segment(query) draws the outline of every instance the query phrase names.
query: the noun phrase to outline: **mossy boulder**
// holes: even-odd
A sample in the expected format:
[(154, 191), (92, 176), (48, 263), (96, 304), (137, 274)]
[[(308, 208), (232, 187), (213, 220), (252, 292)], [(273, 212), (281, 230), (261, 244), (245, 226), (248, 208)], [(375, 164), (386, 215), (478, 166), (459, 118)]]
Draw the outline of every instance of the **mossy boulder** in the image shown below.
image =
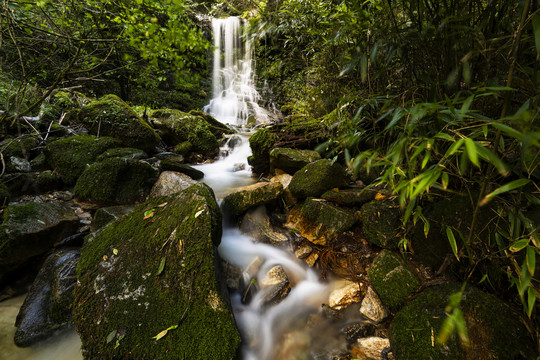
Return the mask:
[(34, 187), (37, 193), (43, 193), (51, 191), (60, 189), (62, 182), (61, 178), (57, 174), (50, 170), (42, 172), (38, 174), (36, 178)]
[(109, 158), (137, 159), (139, 160), (148, 158), (148, 155), (143, 150), (135, 148), (112, 148), (114, 149), (109, 149), (104, 152), (96, 158), (96, 161), (99, 162)]
[(190, 141), (184, 141), (182, 142), (177, 144), (174, 148), (174, 152), (177, 154), (184, 156), (186, 156), (190, 154), (192, 150), (193, 146)]
[(216, 137), (212, 131), (213, 127), (206, 121), (204, 117), (190, 114), (178, 110), (168, 109), (157, 110), (151, 114), (154, 119), (154, 126), (163, 132), (163, 140), (170, 146), (174, 146), (187, 141), (191, 144), (191, 151), (208, 156), (216, 154), (220, 148)]
[(269, 168), (269, 162), (270, 160), (269, 155), (270, 151), (274, 145), (277, 140), (277, 136), (273, 133), (267, 128), (257, 130), (249, 139), (250, 147), (252, 151), (252, 155), (249, 159), (249, 164), (253, 167), (253, 171), (257, 173), (267, 172)]
[(113, 221), (118, 219), (124, 216), (130, 212), (133, 208), (133, 206), (125, 205), (116, 205), (118, 206), (102, 207), (97, 209), (93, 218), (92, 225), (92, 230), (95, 231), (105, 226)]
[(408, 268), (406, 263), (397, 255), (387, 250), (383, 250), (374, 260), (368, 271), (369, 278), (374, 288), (379, 295), (382, 302), (388, 307), (395, 310), (403, 304), (409, 295), (418, 289), (421, 283), (417, 276)]
[(239, 216), (251, 208), (255, 207), (275, 201), (280, 196), (283, 191), (283, 187), (281, 183), (273, 182), (260, 182), (255, 184), (243, 187), (231, 193), (224, 198), (222, 205), (225, 212), (233, 217)]
[(11, 196), (10, 192), (7, 186), (1, 181), (0, 182), (0, 206), (8, 205), (7, 204)]
[(71, 309), (73, 301), (73, 289), (76, 283), (76, 267), (79, 259), (80, 249), (63, 249), (48, 256), (32, 285), (17, 317), (16, 323), (15, 344), (21, 347), (30, 346), (53, 335), (59, 331), (72, 325), (72, 314)]
[(386, 249), (397, 249), (399, 241), (398, 234), (401, 228), (401, 213), (398, 205), (387, 201), (373, 201), (363, 205), (360, 210), (360, 220), (362, 224), (362, 229), (366, 240), (371, 243)]
[(409, 360), (426, 359), (486, 360), (491, 359), (537, 359), (537, 353), (534, 343), (529, 337), (526, 329), (520, 321), (520, 315), (506, 304), (494, 296), (483, 292), (471, 286), (467, 286), (461, 297), (460, 307), (465, 321), (469, 338), (469, 346), (464, 346), (458, 339), (456, 335), (451, 336), (445, 345), (441, 345), (436, 341), (441, 331), (443, 321), (449, 317), (444, 308), (450, 303), (450, 296), (461, 291), (461, 284), (447, 284), (424, 291), (418, 298), (411, 301), (395, 315), (390, 327), (390, 339), (393, 352), (397, 359)]
[(286, 148), (274, 148), (269, 153), (271, 169), (279, 169), (291, 174), (293, 174), (311, 162), (321, 159), (320, 154), (318, 152), (311, 150), (301, 150)]
[(321, 198), (334, 203), (345, 206), (353, 207), (357, 207), (362, 205), (375, 199), (377, 191), (373, 189), (366, 188), (360, 189), (353, 188), (349, 189), (332, 189), (324, 193)]
[(327, 159), (322, 159), (308, 164), (294, 174), (290, 184), (289, 188), (293, 195), (300, 199), (303, 199), (309, 197), (319, 197), (325, 192), (333, 188), (343, 187), (350, 182), (345, 169), (342, 165)]
[(213, 133), (216, 138), (222, 138), (224, 134), (226, 135), (233, 134), (234, 131), (224, 124), (219, 121), (209, 114), (199, 110), (191, 110), (188, 114), (200, 117), (204, 119), (208, 125), (209, 130)]
[(355, 214), (323, 200), (319, 199), (308, 198), (303, 204), (296, 205), (288, 214), (288, 218), (286, 226), (294, 229), (300, 232), (300, 234), (311, 242), (318, 245), (327, 245), (340, 234), (349, 229), (357, 222)]
[[(180, 193), (169, 196), (152, 199), (135, 207), (131, 213), (107, 227), (84, 245), (77, 271), (79, 285), (75, 291), (74, 320), (82, 341), (83, 351), (87, 359), (235, 359), (240, 345), (240, 338), (230, 309), (225, 284), (215, 275), (221, 273), (216, 248), (222, 238), (221, 214), (211, 189), (204, 184), (197, 184)], [(144, 220), (150, 211), (154, 215)]]
[(22, 158), (28, 160), (29, 160), (33, 157), (32, 154), (35, 148), (38, 146), (39, 142), (35, 137), (31, 136), (25, 136), (27, 137), (16, 138), (18, 139), (8, 138), (0, 143), (0, 148), (4, 157), (4, 159), (8, 159), (12, 157)]
[(43, 149), (48, 163), (54, 171), (58, 173), (66, 184), (71, 185), (75, 184), (78, 178), (87, 167), (94, 162), (97, 157), (105, 151), (109, 149), (118, 147), (120, 145), (119, 141), (109, 137), (98, 137), (90, 135), (81, 135), (53, 141)]
[(73, 94), (65, 91), (58, 91), (51, 96), (49, 101), (42, 103), (41, 107), (40, 126), (42, 128), (48, 127), (50, 123), (58, 123), (64, 113), (63, 123), (73, 119), (75, 114), (82, 106), (90, 101), (87, 97), (82, 94), (78, 93)]
[(139, 148), (147, 152), (153, 152), (160, 141), (159, 137), (152, 127), (147, 123), (130, 107), (125, 102), (115, 95), (107, 95), (96, 101), (94, 101), (83, 107), (80, 112), (77, 121), (88, 129), (91, 134), (103, 136), (109, 136), (120, 140), (124, 146)]
[(93, 164), (84, 171), (75, 184), (74, 193), (77, 198), (81, 201), (90, 202), (105, 205), (116, 205), (133, 203), (138, 201), (142, 201), (148, 194), (152, 186), (158, 178), (159, 172), (148, 163), (138, 160), (118, 158), (110, 158), (101, 162)]
[(42, 194), (50, 191), (59, 190), (62, 186), (62, 182), (59, 175), (49, 170), (43, 172), (17, 173), (6, 174), (3, 178), (8, 189), (12, 197), (17, 197), (23, 195), (27, 195)]
[(9, 272), (17, 269), (32, 257), (45, 253), (57, 242), (74, 233), (79, 225), (79, 219), (72, 208), (60, 202), (27, 202), (8, 206), (4, 211), (3, 222), (0, 226), (0, 281)]

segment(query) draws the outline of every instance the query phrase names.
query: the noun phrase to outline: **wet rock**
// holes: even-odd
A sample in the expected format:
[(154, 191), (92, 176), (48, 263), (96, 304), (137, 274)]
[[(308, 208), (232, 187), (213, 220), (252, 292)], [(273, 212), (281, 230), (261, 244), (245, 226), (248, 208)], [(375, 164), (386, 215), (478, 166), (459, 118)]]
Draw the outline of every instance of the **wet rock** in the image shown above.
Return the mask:
[(243, 273), (243, 278), (247, 281), (248, 281), (255, 277), (264, 262), (263, 258), (259, 256), (256, 256), (251, 262), (244, 270)]
[(328, 201), (335, 203), (339, 205), (348, 206), (360, 206), (375, 199), (378, 192), (374, 189), (370, 189), (366, 188), (362, 189), (354, 189), (333, 189), (326, 192), (322, 195), (322, 198)]
[[(218, 259), (216, 248), (220, 241), (222, 233), (220, 212), (211, 189), (204, 184), (196, 184), (184, 191), (165, 198), (152, 199), (135, 207), (131, 213), (107, 227), (95, 237), (86, 241), (76, 273), (80, 284), (75, 290), (74, 319), (82, 341), (82, 347), (86, 358), (175, 359), (235, 359), (240, 345), (240, 340), (230, 308), (225, 282), (216, 277)], [(149, 209), (157, 209), (150, 222), (144, 220), (144, 213)], [(156, 336), (173, 325), (179, 325), (159, 340)], [(107, 343), (108, 338), (124, 331), (125, 337)], [(166, 206), (158, 207), (165, 202)]]
[(71, 308), (73, 300), (73, 290), (76, 284), (76, 266), (79, 259), (80, 250), (62, 250), (50, 255), (46, 260), (30, 289), (17, 317), (15, 339), (15, 345), (22, 347), (27, 347), (47, 338), (55, 333), (72, 325), (72, 317)]
[(44, 149), (44, 153), (48, 163), (54, 171), (58, 173), (64, 182), (69, 185), (73, 185), (81, 174), (90, 164), (94, 163), (96, 158), (105, 151), (119, 146), (119, 142), (113, 138), (107, 137), (97, 137), (89, 135), (80, 135), (54, 141), (47, 145)]
[(271, 182), (278, 182), (282, 184), (284, 190), (282, 194), (282, 197), (286, 205), (290, 207), (294, 206), (297, 202), (297, 200), (289, 189), (289, 186), (292, 179), (291, 175), (284, 173), (279, 170), (275, 170), (275, 176), (271, 178)]
[(389, 339), (377, 337), (360, 338), (352, 347), (351, 354), (356, 358), (364, 360), (378, 360), (383, 359), (383, 352), (385, 355), (390, 347), (390, 343)]
[(159, 166), (162, 171), (172, 171), (182, 173), (190, 177), (195, 180), (199, 180), (203, 178), (204, 174), (203, 172), (185, 164), (182, 164), (179, 160), (172, 156), (168, 155), (166, 156), (162, 155), (157, 158), (160, 158)]
[(258, 242), (267, 243), (277, 247), (289, 239), (285, 235), (274, 230), (271, 225), (269, 216), (267, 214), (265, 206), (260, 206), (256, 208), (249, 210), (242, 219), (240, 227), (241, 232), (248, 235)]
[(279, 350), (275, 358), (282, 360), (305, 360), (309, 358), (309, 352), (311, 344), (311, 338), (307, 332), (301, 331), (298, 331), (285, 334), (278, 345)]
[(152, 188), (150, 192), (150, 197), (164, 196), (172, 195), (171, 194), (182, 191), (197, 183), (197, 182), (190, 177), (184, 174), (176, 172), (170, 171), (165, 171), (160, 174), (158, 179)]
[(259, 283), (261, 288), (264, 292), (264, 300), (263, 300), (265, 304), (277, 304), (283, 300), (287, 296), (291, 290), (291, 285), (288, 277), (285, 271), (281, 265), (276, 265), (270, 269), (260, 281)]
[(386, 249), (397, 249), (399, 241), (399, 237), (397, 235), (401, 228), (401, 215), (399, 206), (390, 202), (380, 201), (373, 201), (362, 206), (360, 212), (360, 220), (362, 224), (362, 229), (366, 240), (371, 243)]
[(347, 326), (342, 329), (342, 331), (345, 336), (348, 343), (352, 343), (356, 342), (359, 338), (363, 338), (372, 336), (376, 333), (376, 329), (375, 325), (365, 322), (361, 322), (359, 323), (355, 323)]
[(151, 117), (155, 118), (154, 122), (154, 126), (163, 132), (163, 139), (167, 145), (173, 146), (188, 141), (191, 145), (190, 151), (209, 156), (215, 155), (219, 150), (219, 146), (216, 135), (212, 132), (213, 127), (201, 116), (185, 113), (179, 110), (167, 109), (163, 109), (152, 112)]
[(494, 296), (483, 292), (471, 286), (467, 286), (461, 297), (459, 307), (463, 314), (463, 318), (466, 324), (469, 340), (468, 346), (463, 346), (457, 336), (451, 336), (444, 346), (437, 342), (443, 322), (448, 316), (445, 309), (451, 301), (450, 296), (461, 291), (462, 284), (447, 284), (424, 291), (421, 295), (410, 302), (395, 315), (390, 327), (390, 338), (393, 351), (397, 359), (462, 359), (466, 360), (509, 359), (537, 359), (537, 341), (530, 338), (527, 330), (520, 320), (521, 315), (505, 303)]
[(226, 279), (227, 287), (232, 290), (236, 290), (240, 289), (242, 278), (243, 273), (241, 268), (234, 264), (228, 262), (222, 259), (222, 268), (225, 274)]
[(280, 183), (266, 182), (262, 182), (241, 188), (225, 197), (223, 201), (223, 209), (233, 216), (239, 216), (251, 208), (271, 202), (277, 199), (281, 195), (283, 188)]
[(248, 162), (253, 168), (253, 172), (257, 174), (264, 173), (268, 172), (269, 166), (269, 153), (277, 139), (277, 136), (268, 129), (258, 129), (249, 139), (249, 143), (252, 150), (252, 156), (248, 157)]
[(313, 249), (312, 247), (306, 244), (301, 244), (295, 251), (294, 253), (297, 258), (302, 259), (303, 259), (307, 257), (312, 253)]
[(8, 167), (8, 171), (13, 172), (30, 172), (32, 169), (29, 161), (23, 158), (16, 157), (12, 155), (9, 159)]
[(233, 135), (227, 140), (226, 144), (228, 148), (232, 150), (233, 149), (237, 147), (243, 143), (243, 139), (242, 137), (237, 135)]
[(361, 304), (360, 313), (369, 319), (376, 323), (380, 323), (389, 315), (389, 311), (382, 303), (379, 297), (372, 287), (368, 287), (366, 294)]
[(110, 158), (116, 157), (126, 159), (145, 159), (149, 157), (143, 150), (135, 148), (115, 148), (107, 150), (97, 157), (96, 161), (99, 162), (104, 160)]
[(420, 285), (420, 281), (416, 275), (408, 268), (403, 260), (393, 253), (387, 250), (383, 250), (374, 260), (372, 265), (368, 270), (368, 274), (374, 289), (375, 289), (383, 303), (391, 309), (396, 309), (404, 303), (409, 294), (417, 290)]
[(327, 159), (322, 159), (311, 163), (298, 170), (294, 175), (289, 186), (289, 188), (294, 196), (300, 199), (303, 199), (309, 197), (318, 197), (328, 190), (345, 186), (349, 181), (345, 168), (339, 164)]
[(286, 226), (300, 232), (302, 236), (311, 242), (318, 245), (327, 245), (340, 234), (349, 229), (358, 221), (352, 212), (340, 208), (323, 200), (309, 198), (302, 204), (297, 205), (289, 211)]
[(279, 169), (284, 171), (289, 174), (293, 174), (311, 162), (322, 159), (321, 158), (318, 152), (311, 150), (300, 150), (288, 148), (274, 148), (269, 153), (271, 169)]
[(308, 265), (309, 267), (313, 267), (318, 259), (320, 254), (312, 252), (310, 255), (305, 258), (304, 259)]
[(109, 223), (116, 220), (121, 218), (130, 212), (133, 208), (132, 206), (120, 205), (119, 206), (103, 207), (98, 209), (95, 213), (93, 221), (93, 232), (103, 227)]
[(230, 171), (235, 172), (236, 172), (240, 171), (245, 170), (245, 163), (236, 163), (238, 164), (234, 164), (232, 170)]
[(342, 309), (354, 303), (360, 302), (366, 290), (364, 284), (362, 283), (351, 282), (347, 281), (343, 286), (331, 292), (329, 299), (329, 305), (333, 308), (338, 309)]
[(85, 126), (91, 134), (101, 136), (109, 136), (120, 140), (124, 146), (138, 148), (148, 152), (153, 152), (160, 141), (159, 137), (152, 127), (147, 123), (130, 107), (116, 95), (106, 95), (98, 100), (90, 103), (83, 107), (80, 112), (78, 118), (75, 122), (79, 123)]
[(87, 201), (104, 205), (119, 204), (128, 204), (143, 200), (149, 192), (152, 186), (158, 178), (158, 171), (143, 161), (137, 160), (129, 160), (118, 158), (110, 158), (88, 167), (78, 179), (74, 189), (75, 195), (79, 201)]
[(59, 202), (45, 202), (41, 203), (29, 202), (9, 206), (4, 210), (3, 222), (0, 226), (0, 281), (9, 272), (16, 270), (28, 260), (37, 255), (41, 255), (50, 249), (54, 243), (74, 233), (79, 225), (79, 220), (73, 209)]

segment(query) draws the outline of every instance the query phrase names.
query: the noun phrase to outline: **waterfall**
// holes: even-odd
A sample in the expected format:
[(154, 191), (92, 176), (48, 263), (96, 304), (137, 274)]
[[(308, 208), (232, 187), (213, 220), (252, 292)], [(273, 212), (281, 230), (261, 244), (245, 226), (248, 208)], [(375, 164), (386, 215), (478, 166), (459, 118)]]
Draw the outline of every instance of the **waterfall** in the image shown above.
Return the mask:
[(268, 122), (269, 118), (268, 112), (257, 104), (261, 98), (255, 86), (254, 77), (252, 70), (253, 65), (251, 44), (247, 37), (247, 27), (243, 20), (237, 17), (230, 17), (225, 19), (213, 19), (212, 23), (214, 38), (213, 73), (213, 99), (202, 109), (223, 123), (236, 126), (251, 125)]

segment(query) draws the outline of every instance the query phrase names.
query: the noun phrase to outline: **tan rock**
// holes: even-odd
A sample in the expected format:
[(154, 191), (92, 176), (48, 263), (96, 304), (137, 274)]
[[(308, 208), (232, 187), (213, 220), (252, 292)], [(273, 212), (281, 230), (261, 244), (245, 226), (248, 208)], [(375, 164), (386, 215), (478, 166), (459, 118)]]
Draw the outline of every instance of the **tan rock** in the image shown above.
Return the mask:
[(370, 287), (369, 287), (363, 300), (362, 301), (360, 312), (361, 314), (377, 323), (383, 321), (389, 314), (388, 310), (382, 303), (379, 297), (375, 291)]
[(302, 244), (296, 249), (294, 253), (297, 258), (299, 259), (303, 259), (307, 257), (311, 254), (313, 250), (311, 246)]
[(329, 305), (333, 308), (337, 309), (341, 309), (346, 307), (354, 303), (357, 303), (361, 301), (364, 290), (365, 285), (354, 282), (355, 283), (347, 281), (344, 286), (332, 291), (329, 297)]
[(288, 277), (285, 271), (281, 265), (276, 265), (270, 269), (264, 277), (260, 280), (260, 284), (261, 288), (265, 288), (274, 285), (289, 281)]
[(172, 194), (178, 192), (182, 191), (197, 183), (197, 182), (187, 175), (178, 172), (170, 171), (165, 171), (160, 174), (158, 179), (152, 188), (150, 193), (150, 197), (167, 196)]
[(390, 347), (390, 343), (389, 339), (377, 337), (370, 337), (358, 339), (357, 343), (352, 346), (351, 352), (354, 357), (360, 360), (380, 360), (382, 357), (382, 353), (386, 348)]
[(312, 253), (304, 259), (309, 266), (309, 267), (313, 267), (318, 259), (319, 258), (319, 254), (315, 253)]

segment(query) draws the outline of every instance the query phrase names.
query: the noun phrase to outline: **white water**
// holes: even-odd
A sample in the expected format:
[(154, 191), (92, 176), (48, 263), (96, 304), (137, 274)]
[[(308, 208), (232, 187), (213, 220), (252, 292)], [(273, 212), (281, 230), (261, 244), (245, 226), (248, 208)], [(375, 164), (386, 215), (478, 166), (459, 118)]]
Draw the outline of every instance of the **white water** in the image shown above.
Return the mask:
[(224, 19), (212, 19), (214, 39), (213, 76), (213, 99), (202, 109), (223, 123), (240, 126), (250, 123), (254, 124), (267, 123), (270, 119), (267, 111), (259, 106), (258, 102), (261, 98), (256, 89), (252, 69), (252, 51), (250, 42), (242, 39), (246, 34), (246, 26), (243, 20), (237, 17), (231, 17)]
[[(263, 305), (264, 292), (259, 291), (247, 305), (242, 304), (241, 295), (237, 293), (232, 295), (231, 299), (236, 320), (242, 334), (244, 342), (243, 355), (243, 360), (270, 360), (275, 359), (279, 350), (282, 336), (289, 332), (293, 331), (298, 324), (304, 324), (308, 315), (317, 312), (323, 303), (327, 303), (329, 294), (333, 288), (333, 284), (320, 281), (320, 276), (303, 261), (299, 260), (288, 250), (254, 242), (255, 240), (242, 234), (238, 229), (225, 226), (221, 244), (218, 249), (221, 257), (245, 270), (252, 261), (258, 257), (262, 258), (264, 262), (255, 276), (258, 284), (272, 266), (281, 265), (284, 269), (293, 287), (290, 293), (283, 301), (276, 305)], [(243, 144), (231, 151), (230, 156), (211, 164), (195, 166), (200, 170), (206, 174), (202, 181), (212, 186), (219, 200), (232, 191), (234, 187), (240, 187), (256, 182), (250, 175), (249, 166), (243, 172), (229, 172), (233, 165), (250, 155), (249, 144), (246, 137)]]

